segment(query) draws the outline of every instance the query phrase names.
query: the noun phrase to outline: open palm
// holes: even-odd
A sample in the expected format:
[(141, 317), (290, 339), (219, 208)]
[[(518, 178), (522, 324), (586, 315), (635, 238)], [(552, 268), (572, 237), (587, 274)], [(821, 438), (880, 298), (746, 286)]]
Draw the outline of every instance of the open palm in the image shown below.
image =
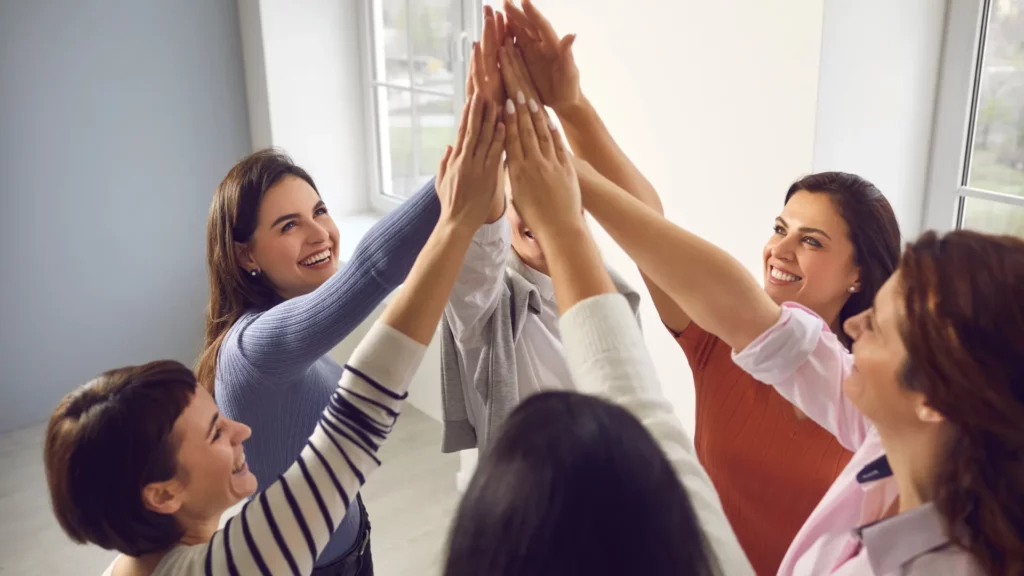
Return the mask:
[(522, 9), (518, 8), (509, 0), (505, 0), (504, 6), (508, 21), (506, 32), (515, 38), (516, 45), (521, 51), (532, 80), (543, 103), (557, 111), (576, 104), (581, 98), (579, 79), (579, 72), (572, 53), (572, 46), (576, 36), (571, 34), (561, 38), (557, 34), (549, 22), (529, 0), (524, 0)]

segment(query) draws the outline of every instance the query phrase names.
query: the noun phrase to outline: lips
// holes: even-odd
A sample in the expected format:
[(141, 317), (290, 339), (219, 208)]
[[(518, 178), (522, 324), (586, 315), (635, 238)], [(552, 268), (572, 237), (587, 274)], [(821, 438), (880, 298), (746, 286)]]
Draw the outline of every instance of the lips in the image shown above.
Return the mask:
[(232, 474), (238, 474), (243, 472), (247, 470), (247, 466), (246, 459), (244, 452), (243, 452), (238, 460), (236, 461), (232, 470)]
[(314, 267), (328, 262), (331, 258), (331, 250), (328, 248), (313, 254), (300, 261), (299, 264), (309, 267)]

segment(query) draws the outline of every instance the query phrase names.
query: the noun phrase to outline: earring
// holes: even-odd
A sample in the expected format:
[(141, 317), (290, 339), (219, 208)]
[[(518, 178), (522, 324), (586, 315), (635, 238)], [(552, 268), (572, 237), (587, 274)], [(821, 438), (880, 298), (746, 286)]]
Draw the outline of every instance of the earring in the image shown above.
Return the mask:
[(856, 292), (856, 286), (852, 285), (851, 285), (848, 290), (848, 292), (852, 294)]
[(259, 274), (259, 273), (258, 269), (252, 269), (250, 272), (251, 277), (255, 279), (256, 278), (258, 278)]

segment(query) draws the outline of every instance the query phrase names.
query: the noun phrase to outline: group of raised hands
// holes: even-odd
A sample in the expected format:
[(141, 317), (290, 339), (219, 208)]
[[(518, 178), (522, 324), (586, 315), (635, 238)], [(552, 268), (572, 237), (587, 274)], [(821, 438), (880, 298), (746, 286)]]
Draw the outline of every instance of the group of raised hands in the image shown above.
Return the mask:
[(482, 39), (473, 45), (467, 86), (466, 101), (454, 146), (449, 146), (440, 164), (436, 186), (442, 205), (442, 214), (468, 226), (478, 227), (484, 224), (495, 202), (504, 202), (504, 188), (501, 184), (502, 152), (506, 155), (513, 200), (518, 212), (536, 233), (543, 247), (546, 231), (582, 220), (580, 190), (573, 157), (544, 106), (556, 109), (574, 104), (580, 98), (579, 77), (571, 52), (574, 35), (559, 38), (550, 24), (529, 0), (524, 0), (522, 9), (505, 0), (504, 14), (485, 6)]

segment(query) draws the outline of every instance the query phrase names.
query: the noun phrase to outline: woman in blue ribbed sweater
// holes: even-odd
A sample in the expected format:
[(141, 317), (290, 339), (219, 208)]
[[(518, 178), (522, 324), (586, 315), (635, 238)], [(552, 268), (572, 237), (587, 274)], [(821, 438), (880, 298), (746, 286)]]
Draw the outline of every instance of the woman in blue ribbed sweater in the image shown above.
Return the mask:
[[(261, 491), (270, 485), (299, 455), (336, 388), (343, 368), (327, 355), (403, 281), (438, 220), (440, 209), (433, 181), (370, 230), (343, 267), (338, 262), (338, 230), (310, 175), (276, 150), (262, 150), (242, 160), (231, 169), (215, 193), (209, 216), (207, 246), (210, 286), (205, 345), (196, 371), (201, 384), (213, 393), (220, 410), (230, 418), (251, 426), (254, 434), (247, 444), (248, 463)], [(319, 558), (315, 575), (372, 575), (368, 518), (360, 501), (352, 505)]]

